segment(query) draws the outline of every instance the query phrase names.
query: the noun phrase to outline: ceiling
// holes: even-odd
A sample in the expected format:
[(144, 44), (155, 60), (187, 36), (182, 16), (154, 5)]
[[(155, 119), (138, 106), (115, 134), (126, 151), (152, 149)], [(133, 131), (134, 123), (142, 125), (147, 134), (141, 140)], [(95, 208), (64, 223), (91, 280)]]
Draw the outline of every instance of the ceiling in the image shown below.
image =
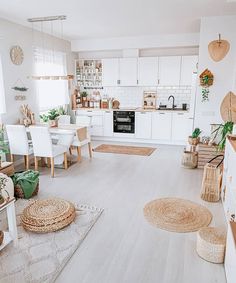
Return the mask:
[[(60, 15), (67, 15), (67, 19), (64, 23), (63, 27), (64, 31), (64, 36), (69, 39), (98, 38), (116, 37), (137, 36), (162, 34), (191, 33), (199, 32), (200, 28), (200, 18), (203, 16), (219, 16), (236, 14), (236, 4), (235, 0), (121, 0), (117, 1), (111, 0), (69, 0), (65, 1), (59, 0), (42, 0), (38, 1), (26, 0), (16, 0), (12, 1), (0, 0), (0, 17), (21, 24), (30, 26), (32, 25), (26, 22), (27, 18)], [(55, 25), (54, 30), (55, 34), (60, 32), (60, 27)], [(48, 25), (43, 28), (50, 30)]]

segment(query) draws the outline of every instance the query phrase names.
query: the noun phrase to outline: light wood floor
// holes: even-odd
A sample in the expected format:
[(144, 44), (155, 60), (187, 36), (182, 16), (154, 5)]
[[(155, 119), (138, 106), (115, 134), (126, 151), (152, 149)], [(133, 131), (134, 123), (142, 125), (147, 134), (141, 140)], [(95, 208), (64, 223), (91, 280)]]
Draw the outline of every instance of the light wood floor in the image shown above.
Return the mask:
[(84, 157), (82, 163), (74, 165), (67, 170), (56, 169), (56, 179), (51, 179), (49, 169), (43, 169), (40, 180), (40, 198), (50, 196), (58, 196), (83, 204), (94, 205), (105, 209), (103, 214), (95, 225), (56, 281), (58, 283), (127, 283), (209, 283), (226, 283), (223, 265), (211, 264), (199, 258), (195, 252), (196, 233), (177, 234), (157, 229), (146, 222), (143, 216), (143, 206), (151, 200), (162, 197), (181, 197), (203, 204), (208, 207), (215, 217), (211, 225), (224, 225), (223, 207), (220, 203), (214, 204), (202, 202), (199, 195), (202, 174), (202, 170), (188, 170), (180, 167), (182, 148), (174, 146), (158, 146), (156, 151), (149, 157), (95, 153), (92, 161), (88, 159), (87, 148), (82, 151)]

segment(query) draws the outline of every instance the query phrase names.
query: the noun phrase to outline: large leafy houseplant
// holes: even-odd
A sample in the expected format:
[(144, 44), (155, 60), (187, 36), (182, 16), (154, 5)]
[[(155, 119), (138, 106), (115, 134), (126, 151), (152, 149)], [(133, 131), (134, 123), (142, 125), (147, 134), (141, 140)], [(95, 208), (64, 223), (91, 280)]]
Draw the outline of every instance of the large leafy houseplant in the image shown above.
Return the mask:
[(225, 147), (226, 139), (228, 134), (232, 134), (233, 128), (234, 123), (232, 121), (228, 121), (223, 124), (221, 124), (211, 133), (216, 135), (214, 137), (215, 140), (216, 136), (220, 135), (220, 140), (217, 145), (218, 146), (218, 150), (223, 151)]

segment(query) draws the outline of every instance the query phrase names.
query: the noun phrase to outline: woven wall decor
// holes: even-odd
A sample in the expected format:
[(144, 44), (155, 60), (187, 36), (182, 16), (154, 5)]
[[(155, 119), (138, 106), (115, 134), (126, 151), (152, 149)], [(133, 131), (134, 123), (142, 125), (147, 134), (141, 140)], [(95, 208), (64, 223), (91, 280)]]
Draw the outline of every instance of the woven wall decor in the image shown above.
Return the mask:
[(210, 70), (206, 69), (200, 74), (199, 78), (200, 80), (200, 84), (202, 87), (202, 102), (208, 101), (209, 99), (209, 87), (213, 85), (214, 80), (214, 76), (212, 72)]
[(221, 104), (220, 109), (221, 116), (224, 122), (231, 121), (235, 123), (236, 123), (236, 95), (232, 92), (231, 91), (227, 93), (227, 94), (224, 98)]
[(213, 61), (218, 62), (220, 61), (226, 56), (230, 49), (230, 44), (227, 40), (223, 40), (222, 41), (221, 36), (219, 33), (219, 37), (218, 40), (215, 40), (209, 43), (208, 48), (209, 54)]

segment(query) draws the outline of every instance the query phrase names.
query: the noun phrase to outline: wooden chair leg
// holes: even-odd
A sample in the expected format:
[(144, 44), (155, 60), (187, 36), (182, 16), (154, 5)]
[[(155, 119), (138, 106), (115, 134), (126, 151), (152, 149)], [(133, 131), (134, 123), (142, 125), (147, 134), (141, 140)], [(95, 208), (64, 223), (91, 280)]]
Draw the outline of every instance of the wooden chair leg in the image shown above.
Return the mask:
[(64, 169), (68, 169), (68, 163), (67, 158), (67, 154), (65, 151), (64, 156)]
[(82, 160), (81, 155), (81, 147), (77, 147), (78, 158), (78, 162), (81, 162), (81, 158)]
[(52, 157), (50, 158), (51, 162), (51, 177), (54, 177), (54, 158)]
[(26, 155), (24, 155), (24, 165), (26, 169)]
[(14, 155), (12, 154), (10, 154), (10, 158), (11, 162), (14, 162)]
[(26, 170), (29, 170), (30, 165), (29, 160), (29, 155), (26, 155), (25, 159), (26, 157)]
[(34, 159), (35, 167), (35, 171), (38, 171), (38, 159), (35, 155)]
[(89, 155), (91, 159), (92, 157), (92, 151), (91, 142), (88, 143)]
[(51, 163), (50, 162), (50, 158), (47, 158), (47, 167), (50, 168)]
[(70, 146), (69, 151), (70, 155), (72, 155), (72, 148)]

